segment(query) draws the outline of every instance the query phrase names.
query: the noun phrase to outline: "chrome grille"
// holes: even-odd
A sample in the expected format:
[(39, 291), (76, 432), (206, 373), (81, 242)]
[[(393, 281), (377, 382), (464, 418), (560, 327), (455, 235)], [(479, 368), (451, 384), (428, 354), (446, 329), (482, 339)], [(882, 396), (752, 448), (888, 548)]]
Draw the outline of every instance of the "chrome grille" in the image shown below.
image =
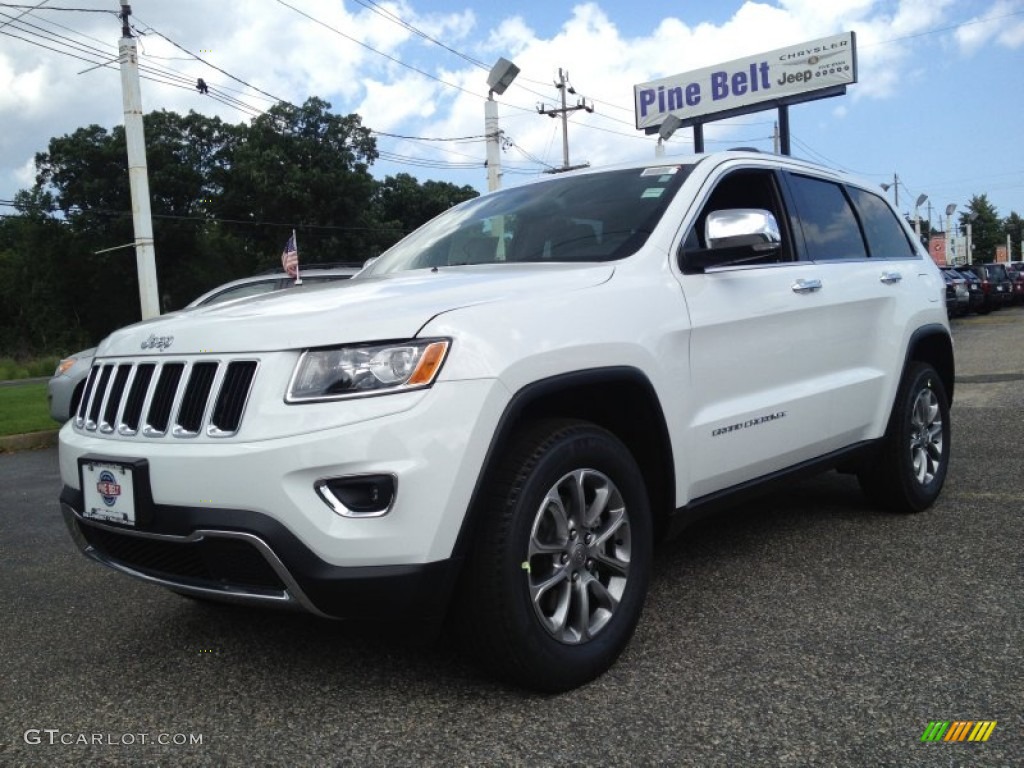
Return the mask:
[(131, 437), (139, 435), (150, 438), (174, 437), (187, 438), (205, 434), (212, 437), (230, 437), (239, 430), (258, 365), (254, 360), (188, 362), (181, 360), (163, 363), (127, 361), (96, 363), (91, 370), (75, 420), (76, 429)]

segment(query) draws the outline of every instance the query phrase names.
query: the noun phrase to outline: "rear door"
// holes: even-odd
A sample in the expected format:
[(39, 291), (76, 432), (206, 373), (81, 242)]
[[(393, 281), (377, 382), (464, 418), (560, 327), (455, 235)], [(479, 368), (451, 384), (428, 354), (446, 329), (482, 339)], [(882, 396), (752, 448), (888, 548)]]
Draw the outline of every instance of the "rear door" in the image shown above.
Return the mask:
[(790, 173), (785, 175), (793, 225), (803, 233), (802, 257), (815, 264), (830, 305), (825, 319), (828, 344), (820, 346), (821, 364), (829, 373), (820, 393), (826, 399), (827, 448), (834, 449), (879, 436), (879, 425), (885, 424), (897, 378), (902, 368), (908, 308), (922, 304), (906, 294), (923, 290), (937, 303), (942, 293), (933, 270), (928, 270), (907, 232), (887, 202), (879, 195), (862, 188), (804, 174)]

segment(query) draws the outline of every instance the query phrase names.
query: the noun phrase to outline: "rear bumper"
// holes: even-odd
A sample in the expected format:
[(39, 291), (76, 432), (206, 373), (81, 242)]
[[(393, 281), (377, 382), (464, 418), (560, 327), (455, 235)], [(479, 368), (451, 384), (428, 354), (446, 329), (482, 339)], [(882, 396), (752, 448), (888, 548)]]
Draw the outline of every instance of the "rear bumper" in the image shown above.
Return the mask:
[(144, 528), (131, 528), (82, 518), (82, 492), (65, 485), (60, 498), (62, 514), (75, 542), (85, 555), (113, 569), (140, 580), (194, 596), (234, 603), (298, 609), (329, 618), (394, 622), (436, 621), (444, 616), (458, 571), (456, 560), (383, 566), (336, 566), (322, 560), (279, 522), (262, 513), (240, 510), (154, 505)]

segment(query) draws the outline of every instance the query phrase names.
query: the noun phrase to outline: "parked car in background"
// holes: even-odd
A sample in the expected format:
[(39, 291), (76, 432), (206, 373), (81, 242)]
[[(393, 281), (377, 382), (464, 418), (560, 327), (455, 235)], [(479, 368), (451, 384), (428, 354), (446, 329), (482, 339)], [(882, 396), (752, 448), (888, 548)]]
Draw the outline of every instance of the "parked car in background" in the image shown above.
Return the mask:
[[(48, 400), (51, 417), (61, 423), (67, 421), (77, 408), (95, 352), (95, 347), (75, 353), (61, 360), (48, 384)], [(201, 295), (188, 304), (184, 309), (210, 305), (296, 287), (295, 280), (279, 270), (238, 279), (219, 286)], [(350, 278), (361, 269), (361, 265), (332, 264), (312, 264), (300, 270), (301, 285), (309, 285)]]
[(1007, 266), (1006, 269), (1012, 284), (1012, 303), (1017, 304), (1024, 303), (1024, 266), (1015, 263)]
[(961, 269), (973, 272), (980, 279), (984, 300), (979, 312), (984, 314), (1007, 305), (1012, 299), (1012, 285), (1004, 265), (988, 263), (984, 264), (977, 263), (965, 266)]
[(970, 297), (966, 279), (953, 267), (942, 267), (941, 270), (945, 284), (946, 308), (948, 317), (960, 317), (968, 314), (970, 307)]
[(980, 278), (975, 273), (964, 268), (956, 268), (957, 273), (964, 278), (969, 296), (969, 312), (981, 313), (985, 300)]

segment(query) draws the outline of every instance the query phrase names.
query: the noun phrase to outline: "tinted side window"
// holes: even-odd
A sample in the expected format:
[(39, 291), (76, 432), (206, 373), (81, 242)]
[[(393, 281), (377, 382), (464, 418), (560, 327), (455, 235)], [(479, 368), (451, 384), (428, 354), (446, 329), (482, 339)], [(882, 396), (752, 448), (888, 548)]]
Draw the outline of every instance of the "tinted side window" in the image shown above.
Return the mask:
[(868, 257), (857, 219), (841, 187), (834, 183), (804, 176), (790, 175), (790, 187), (797, 204), (792, 223), (795, 231), (802, 230), (807, 251), (807, 257), (812, 260), (862, 259)]
[(880, 258), (899, 258), (916, 257), (917, 253), (897, 218), (884, 200), (879, 196), (858, 188), (848, 187), (848, 191), (861, 218), (871, 257)]

